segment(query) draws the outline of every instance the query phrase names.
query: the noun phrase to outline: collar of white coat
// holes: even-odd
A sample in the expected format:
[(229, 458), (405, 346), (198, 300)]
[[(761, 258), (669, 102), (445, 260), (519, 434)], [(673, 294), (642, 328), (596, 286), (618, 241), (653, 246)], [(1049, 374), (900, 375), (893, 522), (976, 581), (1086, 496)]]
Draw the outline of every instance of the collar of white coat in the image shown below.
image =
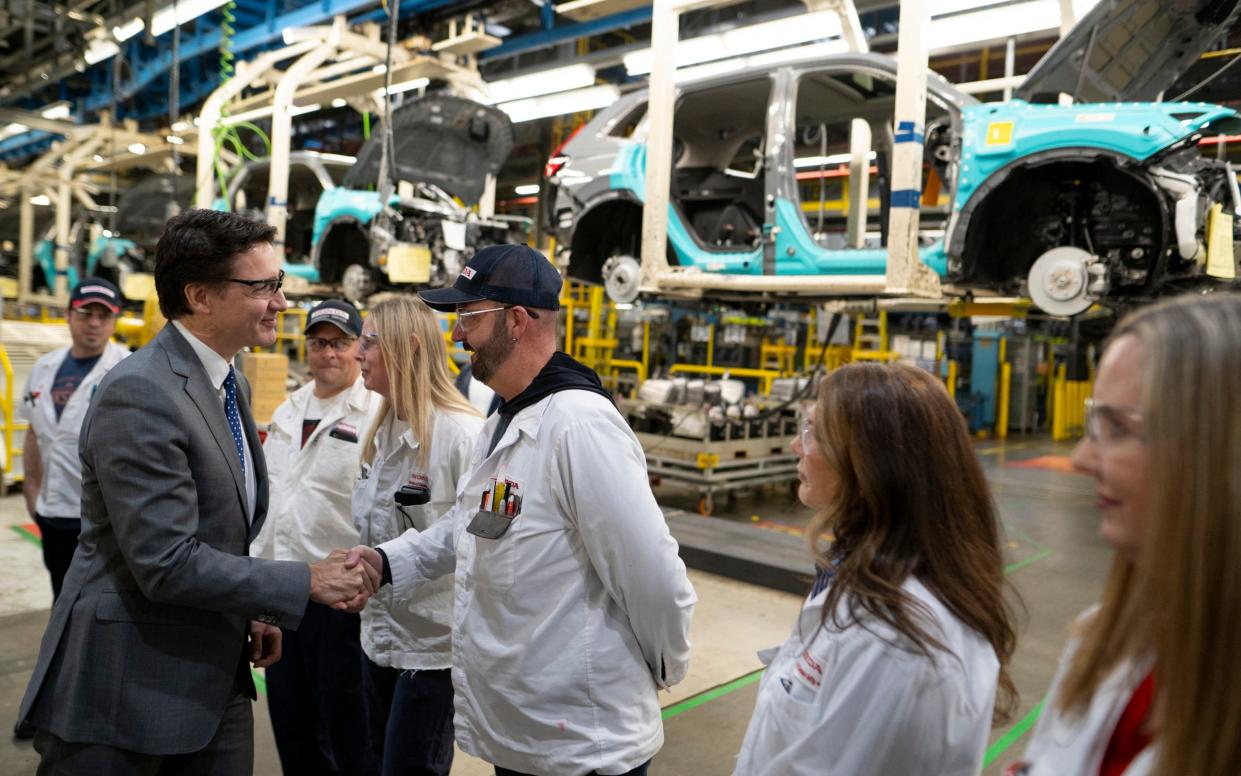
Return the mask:
[(172, 323), (188, 342), (203, 366), (212, 387), (218, 392), (222, 389), (223, 384), (228, 375), (230, 363), (198, 338), (178, 320), (173, 320)]
[[(559, 392), (550, 394), (536, 403), (519, 410), (510, 423), (503, 436), (492, 452), (493, 454), (514, 443), (520, 434), (525, 434), (533, 441), (537, 441), (539, 429), (552, 400)], [(500, 420), (500, 412), (498, 411), (487, 418), (480, 440), (481, 444), (488, 445)]]
[[(292, 392), (286, 401), (277, 407), (272, 417), (272, 424), (288, 429), (298, 426), (300, 430), (300, 421), (313, 393), (313, 381)], [(346, 403), (347, 411), (339, 413), (342, 417), (354, 412), (368, 412), (372, 398), (370, 392), (365, 387), (363, 380), (360, 375), (353, 385), (349, 388)], [(324, 401), (331, 404), (337, 397), (332, 397)], [(359, 433), (364, 433), (366, 428), (358, 428)]]

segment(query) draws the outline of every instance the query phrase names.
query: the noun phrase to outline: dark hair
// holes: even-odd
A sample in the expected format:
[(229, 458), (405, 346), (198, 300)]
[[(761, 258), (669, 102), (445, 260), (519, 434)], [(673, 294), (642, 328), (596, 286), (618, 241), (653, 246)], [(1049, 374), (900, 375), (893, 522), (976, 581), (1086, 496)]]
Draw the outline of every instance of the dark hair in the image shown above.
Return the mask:
[(234, 257), (260, 242), (272, 242), (277, 234), (273, 226), (232, 213), (201, 209), (191, 209), (168, 220), (157, 245), (154, 276), (161, 312), (169, 321), (191, 313), (183, 290), (190, 283), (215, 283), (225, 280), (231, 274)]
[[(1000, 664), (999, 686), (993, 720), (1004, 722), (1016, 707), (1017, 693), (1006, 669), (1016, 645), (1014, 619), (1004, 594), (1006, 588), (997, 511), (961, 414), (941, 384), (927, 372), (911, 366), (858, 363), (839, 368), (822, 382), (814, 412), (815, 439), (840, 482), (834, 502), (811, 522), (808, 535), (819, 564), (836, 569), (823, 609), (823, 622), (839, 628), (876, 619), (900, 633), (926, 657), (944, 646), (927, 627), (934, 625), (924, 607), (901, 588), (909, 577), (916, 577), (952, 614), (992, 644)], [(842, 600), (846, 606), (843, 623), (837, 609)], [(826, 545), (823, 538), (830, 531), (835, 540)]]

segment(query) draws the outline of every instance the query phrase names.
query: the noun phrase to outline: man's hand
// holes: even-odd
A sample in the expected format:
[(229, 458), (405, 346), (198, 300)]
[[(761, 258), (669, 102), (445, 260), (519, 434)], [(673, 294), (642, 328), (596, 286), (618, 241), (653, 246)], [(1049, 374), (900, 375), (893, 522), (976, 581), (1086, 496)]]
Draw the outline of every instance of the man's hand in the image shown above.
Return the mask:
[(277, 662), (281, 658), (282, 631), (278, 627), (255, 621), (250, 621), (250, 660), (255, 668), (265, 668)]
[(313, 601), (330, 606), (335, 609), (355, 613), (361, 611), (370, 595), (378, 590), (378, 580), (364, 568), (347, 568), (345, 564), (347, 553), (342, 549), (336, 549), (324, 560), (310, 566), (311, 576), (310, 596)]
[(345, 563), (346, 568), (351, 569), (361, 565), (376, 580), (378, 584), (382, 584), (383, 574), (383, 557), (376, 549), (363, 545), (359, 545), (349, 550)]

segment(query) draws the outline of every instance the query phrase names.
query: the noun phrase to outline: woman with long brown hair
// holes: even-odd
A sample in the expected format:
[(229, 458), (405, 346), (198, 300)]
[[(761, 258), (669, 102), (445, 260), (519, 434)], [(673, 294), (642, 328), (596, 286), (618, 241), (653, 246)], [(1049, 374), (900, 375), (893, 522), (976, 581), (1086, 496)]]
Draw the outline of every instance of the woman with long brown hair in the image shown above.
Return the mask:
[(1092, 776), (1230, 776), (1241, 773), (1241, 697), (1233, 683), (1241, 653), (1241, 483), (1241, 295), (1223, 294), (1207, 298), (1187, 297), (1151, 306), (1127, 317), (1118, 325), (1102, 357), (1086, 419), (1086, 435), (1073, 454), (1074, 467), (1095, 479), (1101, 535), (1116, 551), (1101, 602), (1078, 620), (1023, 762), (1010, 767), (1009, 773), (1037, 775), (1084, 774)]
[(821, 383), (816, 404), (793, 448), (800, 456), (799, 500), (816, 511), (808, 532), (819, 575), (791, 634), (766, 669), (735, 774), (962, 775), (978, 774), (992, 721), (1005, 719), (1015, 705), (1016, 692), (1005, 669), (1016, 643), (1011, 614), (1005, 600), (1000, 537), (995, 507), (961, 414), (938, 381), (922, 370), (904, 366), (853, 364), (834, 371)]

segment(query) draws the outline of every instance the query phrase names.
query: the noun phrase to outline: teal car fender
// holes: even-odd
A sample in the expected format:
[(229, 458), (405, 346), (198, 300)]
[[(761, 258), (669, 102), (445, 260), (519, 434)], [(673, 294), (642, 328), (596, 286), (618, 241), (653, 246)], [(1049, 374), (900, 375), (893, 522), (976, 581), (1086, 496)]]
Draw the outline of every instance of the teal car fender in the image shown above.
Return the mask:
[(996, 173), (1022, 158), (1060, 149), (1095, 149), (1142, 162), (1147, 160), (1169, 146), (1191, 136), (1216, 120), (1238, 116), (1234, 110), (1203, 103), (1133, 103), (1087, 104), (1068, 106), (1030, 104), (1017, 99), (1005, 103), (968, 106), (963, 109), (963, 134), (954, 211), (962, 210), (979, 189)]

